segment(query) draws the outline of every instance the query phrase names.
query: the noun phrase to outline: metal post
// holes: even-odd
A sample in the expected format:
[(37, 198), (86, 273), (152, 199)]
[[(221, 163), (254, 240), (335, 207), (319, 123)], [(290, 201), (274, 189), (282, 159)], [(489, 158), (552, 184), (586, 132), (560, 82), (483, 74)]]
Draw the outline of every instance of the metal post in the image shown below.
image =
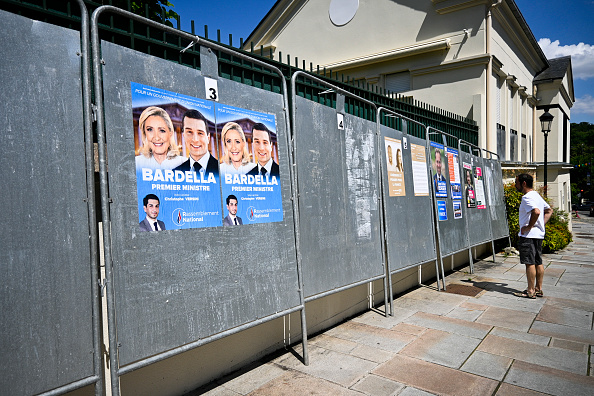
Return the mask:
[(96, 212), (94, 171), (94, 156), (92, 115), (91, 62), (89, 23), (89, 15), (83, 0), (77, 0), (81, 13), (81, 52), (82, 74), (83, 106), (83, 112), (85, 144), (85, 159), (87, 186), (87, 201), (89, 228), (91, 284), (93, 299), (93, 316), (92, 320), (94, 355), (94, 371), (99, 380), (95, 385), (95, 396), (104, 395), (104, 385), (102, 351), (101, 320), (102, 313), (101, 309), (99, 285), (98, 244), (98, 236)]
[(547, 167), (548, 163), (547, 158), (547, 145), (548, 131), (544, 131), (544, 137), (545, 135), (544, 144), (544, 194), (546, 198), (548, 192), (547, 189), (547, 179), (548, 181), (547, 174)]

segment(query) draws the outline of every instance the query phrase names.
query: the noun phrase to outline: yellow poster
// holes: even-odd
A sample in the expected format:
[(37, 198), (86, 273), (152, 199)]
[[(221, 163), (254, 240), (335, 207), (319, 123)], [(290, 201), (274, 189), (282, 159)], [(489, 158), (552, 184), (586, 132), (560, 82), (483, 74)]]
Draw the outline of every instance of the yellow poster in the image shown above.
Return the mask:
[(405, 196), (404, 168), (403, 161), (402, 144), (400, 140), (385, 137), (386, 157), (386, 165), (388, 178), (389, 196)]

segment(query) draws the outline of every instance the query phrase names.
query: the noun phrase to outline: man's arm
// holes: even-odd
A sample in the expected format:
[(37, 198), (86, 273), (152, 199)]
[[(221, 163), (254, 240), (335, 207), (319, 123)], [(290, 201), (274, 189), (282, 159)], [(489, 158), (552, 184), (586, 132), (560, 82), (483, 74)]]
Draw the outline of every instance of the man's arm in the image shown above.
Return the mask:
[(544, 209), (544, 217), (543, 215), (544, 224), (546, 224), (549, 220), (553, 212), (552, 208), (548, 207), (549, 208)]
[[(541, 212), (538, 208), (534, 208), (531, 212), (530, 217), (529, 224), (521, 228), (521, 234), (524, 235), (528, 234), (533, 227), (534, 225), (537, 221), (539, 217)], [(545, 217), (546, 215), (546, 209), (545, 211)], [(550, 218), (550, 213), (549, 216)]]

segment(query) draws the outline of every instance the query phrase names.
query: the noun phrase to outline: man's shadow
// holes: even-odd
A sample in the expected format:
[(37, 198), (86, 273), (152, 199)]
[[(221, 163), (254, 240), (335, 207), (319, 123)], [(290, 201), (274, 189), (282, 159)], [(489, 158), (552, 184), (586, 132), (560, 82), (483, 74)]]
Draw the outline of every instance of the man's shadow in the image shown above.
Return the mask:
[(485, 290), (498, 292), (504, 294), (510, 294), (512, 295), (520, 290), (516, 290), (518, 289), (507, 287), (508, 283), (496, 282), (479, 281), (469, 280), (462, 280), (462, 282), (467, 283), (471, 283), (475, 287)]

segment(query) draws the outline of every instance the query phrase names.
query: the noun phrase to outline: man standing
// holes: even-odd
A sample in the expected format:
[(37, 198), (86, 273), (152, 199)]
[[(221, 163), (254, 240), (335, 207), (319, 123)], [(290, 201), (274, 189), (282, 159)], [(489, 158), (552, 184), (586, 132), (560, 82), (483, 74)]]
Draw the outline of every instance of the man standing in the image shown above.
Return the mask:
[[(199, 173), (202, 169), (204, 172), (213, 173), (218, 179), (218, 162), (210, 153), (208, 149), (210, 140), (210, 134), (208, 131), (206, 118), (197, 110), (188, 110), (184, 115), (182, 119), (184, 141), (185, 141), (187, 151), (190, 155), (187, 161), (175, 168), (175, 170), (187, 171), (192, 170)], [(208, 178), (207, 174), (204, 179)]]
[(248, 172), (248, 174), (255, 175), (260, 175), (264, 176), (268, 175), (272, 176), (279, 177), (279, 166), (272, 158), (272, 144), (270, 136), (270, 132), (264, 124), (260, 123), (256, 123), (252, 128), (252, 137), (254, 150), (256, 154), (257, 166)]
[(147, 194), (143, 199), (143, 208), (147, 216), (139, 224), (140, 231), (146, 232), (166, 230), (164, 221), (157, 220), (159, 213), (159, 207), (160, 203), (159, 199), (156, 195), (152, 194)]
[(515, 184), (517, 191), (523, 194), (519, 210), (519, 224), (520, 228), (518, 245), (518, 249), (520, 253), (520, 262), (526, 266), (526, 273), (528, 288), (522, 292), (513, 293), (514, 295), (532, 299), (543, 296), (542, 285), (544, 273), (544, 269), (542, 261), (542, 244), (545, 234), (545, 226), (552, 214), (552, 209), (533, 188), (533, 179), (531, 175), (527, 174), (521, 174), (516, 177)]
[(229, 214), (223, 219), (223, 225), (225, 226), (242, 225), (243, 223), (241, 218), (237, 215), (238, 205), (238, 201), (235, 195), (229, 195), (226, 199), (226, 203)]

